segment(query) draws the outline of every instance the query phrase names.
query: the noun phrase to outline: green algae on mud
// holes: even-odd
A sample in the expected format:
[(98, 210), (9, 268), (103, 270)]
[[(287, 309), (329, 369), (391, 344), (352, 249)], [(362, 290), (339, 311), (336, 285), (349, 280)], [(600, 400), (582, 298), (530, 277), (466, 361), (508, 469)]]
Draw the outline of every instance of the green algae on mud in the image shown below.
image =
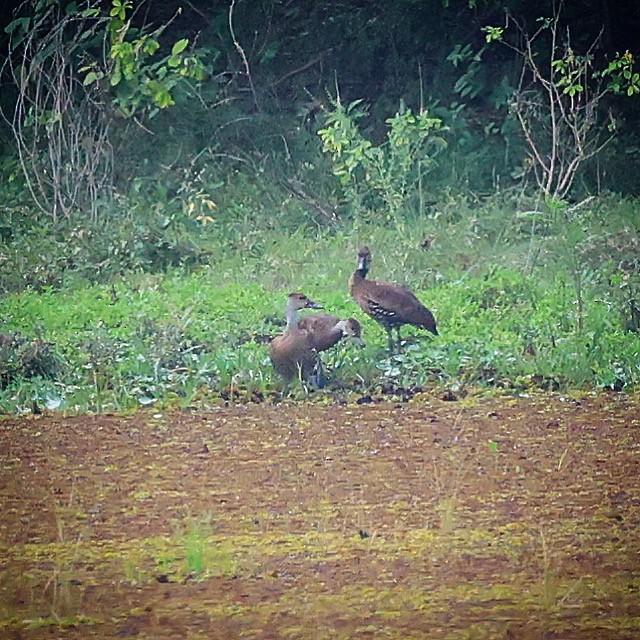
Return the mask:
[(53, 633), (69, 638), (164, 637), (277, 638), (497, 638), (630, 639), (640, 637), (640, 485), (640, 399), (620, 394), (569, 398), (547, 395), (528, 398), (494, 398), (455, 403), (424, 397), (410, 403), (357, 406), (232, 406), (208, 412), (140, 413), (130, 416), (42, 416), (0, 421), (0, 508), (0, 632), (8, 637), (47, 638)]

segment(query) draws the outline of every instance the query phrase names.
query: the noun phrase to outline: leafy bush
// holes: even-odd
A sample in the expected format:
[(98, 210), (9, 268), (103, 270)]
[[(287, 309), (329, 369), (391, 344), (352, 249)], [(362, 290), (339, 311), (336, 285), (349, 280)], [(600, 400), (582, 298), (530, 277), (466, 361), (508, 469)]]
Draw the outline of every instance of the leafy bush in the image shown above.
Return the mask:
[(28, 340), (18, 335), (0, 334), (0, 389), (5, 389), (13, 383), (22, 379), (28, 379), (39, 378), (53, 380), (63, 371), (63, 362), (51, 344), (46, 343), (40, 339)]
[[(443, 131), (442, 120), (433, 117), (423, 110), (416, 114), (405, 107), (386, 121), (388, 128), (385, 141), (376, 146), (362, 134), (358, 122), (365, 114), (360, 101), (355, 101), (346, 106), (339, 103), (326, 116), (326, 127), (317, 131), (323, 142), (323, 150), (331, 155), (334, 175), (338, 177), (351, 212), (358, 219), (392, 222), (398, 224), (412, 207), (422, 213), (424, 209), (424, 193), (422, 187), (422, 180), (432, 167), (436, 156), (446, 145), (445, 140), (436, 133)], [(413, 201), (418, 194), (418, 204)]]
[(153, 208), (142, 211), (143, 207), (138, 204), (135, 217), (129, 212), (113, 207), (104, 222), (89, 223), (85, 219), (73, 217), (54, 223), (46, 216), (27, 215), (20, 208), (6, 211), (7, 232), (0, 237), (0, 290), (15, 291), (27, 288), (42, 290), (49, 287), (60, 288), (73, 281), (104, 282), (126, 272), (139, 271), (153, 273), (162, 272), (173, 266), (190, 267), (204, 262), (208, 253), (196, 230), (203, 225), (179, 213)]

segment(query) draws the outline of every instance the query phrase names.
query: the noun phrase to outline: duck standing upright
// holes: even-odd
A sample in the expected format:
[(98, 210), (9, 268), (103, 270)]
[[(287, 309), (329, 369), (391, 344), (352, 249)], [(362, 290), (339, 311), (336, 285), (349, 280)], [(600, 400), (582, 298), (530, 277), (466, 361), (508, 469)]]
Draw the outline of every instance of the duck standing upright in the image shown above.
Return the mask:
[(380, 324), (387, 333), (390, 351), (394, 346), (392, 331), (396, 329), (398, 347), (401, 341), (400, 327), (407, 324), (427, 330), (434, 335), (438, 335), (435, 318), (432, 313), (409, 289), (404, 286), (367, 279), (372, 259), (371, 251), (367, 246), (363, 246), (358, 252), (358, 263), (357, 268), (351, 276), (349, 282), (349, 288), (351, 296), (361, 309)]
[(289, 294), (285, 308), (285, 314), (287, 323), (284, 333), (278, 336), (271, 341), (269, 348), (269, 354), (276, 373), (282, 377), (287, 384), (296, 377), (305, 380), (312, 376), (318, 365), (318, 353), (314, 346), (311, 333), (306, 329), (299, 327), (298, 311), (305, 308), (322, 309), (323, 307), (309, 298), (304, 293), (294, 292)]

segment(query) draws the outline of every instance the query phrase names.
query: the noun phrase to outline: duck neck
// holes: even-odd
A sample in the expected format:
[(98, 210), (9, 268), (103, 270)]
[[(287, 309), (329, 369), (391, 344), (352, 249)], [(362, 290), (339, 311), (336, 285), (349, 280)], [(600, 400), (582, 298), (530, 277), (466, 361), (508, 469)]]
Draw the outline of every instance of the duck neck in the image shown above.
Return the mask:
[(367, 273), (368, 269), (364, 268), (359, 268), (354, 271), (350, 278), (349, 285), (350, 291), (353, 293), (356, 286), (360, 284), (365, 280)]
[(332, 327), (331, 332), (332, 335), (338, 335), (341, 337), (345, 334), (346, 326), (346, 322), (345, 320), (341, 320), (338, 322)]
[(354, 274), (354, 277), (360, 280), (366, 279), (369, 269), (369, 261), (366, 256), (358, 256), (358, 263), (357, 268)]
[(298, 309), (293, 306), (288, 304), (285, 309), (286, 327), (286, 331), (289, 332), (297, 327), (298, 321)]

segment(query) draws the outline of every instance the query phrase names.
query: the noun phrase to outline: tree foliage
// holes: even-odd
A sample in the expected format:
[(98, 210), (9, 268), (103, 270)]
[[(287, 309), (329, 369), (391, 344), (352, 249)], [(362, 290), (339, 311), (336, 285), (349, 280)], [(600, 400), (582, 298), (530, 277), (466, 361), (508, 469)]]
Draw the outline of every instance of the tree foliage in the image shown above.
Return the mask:
[(516, 54), (522, 65), (520, 81), (511, 103), (511, 108), (517, 119), (529, 150), (529, 163), (535, 175), (536, 182), (547, 199), (562, 200), (569, 194), (579, 169), (584, 162), (598, 155), (616, 135), (617, 121), (607, 109), (605, 100), (609, 94), (624, 94), (630, 98), (640, 92), (640, 75), (635, 71), (633, 55), (628, 51), (621, 55), (617, 54), (598, 70), (596, 58), (600, 36), (596, 37), (582, 54), (577, 51), (572, 41), (570, 28), (561, 24), (563, 2), (559, 2), (552, 16), (539, 18), (536, 32), (531, 34), (516, 20), (507, 15), (507, 26), (515, 27), (515, 35), (506, 35), (507, 28), (489, 26), (485, 28), (487, 42), (500, 41), (506, 43)]
[[(3, 107), (32, 196), (42, 211), (58, 220), (85, 210), (94, 220), (115, 195), (129, 197), (136, 185), (164, 182), (160, 191), (175, 194), (199, 175), (201, 197), (216, 203), (219, 186), (259, 179), (274, 201), (291, 195), (326, 219), (333, 219), (337, 201), (345, 197), (345, 170), (351, 181), (378, 176), (351, 201), (370, 199), (367, 208), (384, 207), (392, 214), (415, 205), (423, 213), (425, 192), (470, 188), (483, 194), (502, 188), (537, 189), (550, 198), (564, 198), (606, 187), (606, 177), (616, 175), (620, 153), (607, 155), (607, 141), (614, 132), (633, 157), (636, 133), (631, 124), (634, 111), (635, 95), (640, 83), (633, 65), (637, 53), (620, 23), (640, 25), (640, 11), (630, 3), (604, 0), (588, 19), (582, 1), (532, 3), (519, 0), (378, 0), (298, 2), (195, 0), (182, 9), (175, 1), (113, 0), (107, 3), (42, 1), (24, 4), (8, 27), (9, 56), (3, 71)], [(446, 137), (432, 129), (423, 138), (416, 121), (424, 115), (439, 121)], [(350, 137), (341, 156), (330, 149), (329, 133)], [(331, 107), (338, 86), (342, 105), (358, 105), (358, 114)], [(606, 157), (607, 173), (591, 161)], [(512, 49), (486, 42), (500, 38)], [(505, 12), (513, 29), (503, 30)], [(404, 126), (410, 137), (397, 137)]]
[(5, 29), (9, 35), (8, 54), (2, 72), (12, 80), (16, 95), (14, 103), (3, 108), (2, 115), (12, 131), (21, 165), (32, 197), (39, 209), (56, 220), (80, 210), (97, 219), (101, 203), (112, 197), (115, 165), (113, 131), (115, 118), (152, 117), (158, 110), (174, 104), (174, 94), (180, 81), (187, 78), (199, 81), (204, 77), (203, 65), (196, 55), (186, 55), (188, 40), (183, 38), (174, 43), (170, 54), (160, 57), (156, 56), (161, 46), (158, 40), (165, 26), (151, 31), (133, 28), (129, 14), (134, 6), (131, 0), (112, 0), (110, 11), (103, 12), (98, 3), (88, 0), (83, 3), (64, 6), (54, 0), (43, 0), (34, 6), (27, 2), (21, 6), (20, 13)]

